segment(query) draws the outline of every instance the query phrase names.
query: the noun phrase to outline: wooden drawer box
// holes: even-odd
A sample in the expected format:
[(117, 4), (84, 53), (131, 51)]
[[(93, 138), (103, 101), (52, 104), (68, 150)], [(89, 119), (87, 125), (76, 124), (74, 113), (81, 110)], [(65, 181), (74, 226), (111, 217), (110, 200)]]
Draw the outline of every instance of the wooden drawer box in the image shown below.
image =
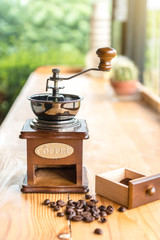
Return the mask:
[[(130, 209), (134, 208), (147, 203), (160, 199), (160, 174), (158, 174), (150, 176), (146, 176), (143, 174), (130, 169), (124, 168), (120, 169), (119, 169), (97, 175), (96, 174), (95, 188), (95, 192), (100, 195), (118, 203)], [(119, 182), (124, 178), (128, 178), (133, 179), (129, 181), (128, 185)]]

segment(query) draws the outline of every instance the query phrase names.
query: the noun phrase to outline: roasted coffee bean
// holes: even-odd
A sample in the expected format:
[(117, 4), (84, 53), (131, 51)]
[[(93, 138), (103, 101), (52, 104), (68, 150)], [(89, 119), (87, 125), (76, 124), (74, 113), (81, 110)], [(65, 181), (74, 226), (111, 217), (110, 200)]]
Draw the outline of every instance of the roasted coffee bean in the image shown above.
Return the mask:
[(114, 210), (114, 207), (110, 205), (108, 205), (107, 208), (107, 210)]
[(94, 231), (95, 234), (102, 235), (103, 234), (103, 230), (99, 228), (96, 228)]
[(101, 205), (99, 207), (100, 211), (106, 211), (107, 208), (105, 207), (107, 206)]
[(75, 205), (74, 204), (74, 202), (71, 198), (70, 200), (68, 200), (67, 204), (71, 206)]
[(100, 210), (97, 208), (93, 208), (95, 207), (91, 208), (91, 212), (93, 213), (97, 212), (95, 213), (100, 213)]
[(93, 213), (93, 217), (95, 217), (95, 219), (99, 219), (100, 218), (100, 214), (98, 213)]
[(80, 209), (84, 207), (82, 206), (84, 206), (82, 202), (78, 202), (76, 206), (77, 210), (79, 208)]
[(114, 209), (113, 207), (109, 205), (106, 210), (107, 215), (111, 215), (113, 213)]
[(129, 181), (133, 180), (130, 178), (125, 178), (121, 180), (120, 183), (121, 183), (128, 186), (129, 185)]
[(56, 202), (50, 202), (50, 207), (53, 208), (57, 205)]
[(127, 209), (123, 206), (119, 207), (118, 211), (121, 212), (125, 212), (126, 210)]
[(69, 215), (76, 214), (75, 210), (73, 209), (68, 211), (67, 210), (65, 211), (66, 215)]
[(92, 207), (96, 204), (95, 203), (91, 201), (89, 201), (85, 204), (87, 204), (87, 206)]
[(73, 216), (77, 215), (75, 214), (69, 214), (71, 215), (67, 215), (67, 220), (72, 220)]
[(78, 208), (77, 210), (76, 208), (76, 213), (79, 214), (80, 214), (85, 210), (82, 208)]
[(92, 197), (92, 195), (86, 194), (85, 197), (87, 199), (91, 199)]
[(92, 216), (94, 214), (100, 214), (100, 210), (99, 209), (97, 210), (91, 209)]
[(61, 207), (58, 205), (57, 204), (54, 208), (53, 207), (54, 211), (59, 211)]
[(96, 199), (92, 199), (89, 201), (95, 202), (93, 203), (98, 203), (98, 200)]
[(106, 217), (107, 215), (106, 211), (101, 211), (100, 213), (101, 217)]
[(90, 211), (92, 214), (96, 212), (96, 210), (92, 208), (91, 209)]
[(75, 209), (75, 206), (68, 205), (67, 204), (66, 209)]
[(82, 216), (84, 217), (88, 217), (91, 216), (91, 212), (82, 212)]
[(76, 215), (72, 217), (72, 221), (73, 221), (77, 222), (82, 220), (83, 218), (84, 217), (80, 215)]
[(93, 205), (92, 209), (96, 210), (97, 212), (99, 210), (100, 211), (97, 206), (98, 205)]
[(84, 200), (79, 200), (83, 205), (84, 207), (86, 205), (86, 201)]
[(49, 199), (45, 199), (43, 204), (46, 205), (47, 205), (51, 202), (50, 201)]
[(90, 207), (86, 205), (85, 207), (84, 205), (84, 210), (88, 212), (92, 211), (91, 210), (91, 208)]
[(63, 217), (64, 215), (64, 213), (62, 212), (58, 212), (57, 215), (59, 217)]
[(100, 222), (103, 223), (107, 222), (107, 219), (105, 217), (101, 217), (103, 218), (100, 218)]
[(93, 222), (95, 220), (95, 216), (94, 218), (91, 214), (91, 216), (84, 217), (83, 220), (88, 223)]
[(66, 203), (62, 200), (58, 200), (57, 202), (57, 206), (58, 205), (62, 207), (66, 205)]
[(75, 209), (75, 207), (73, 206), (66, 206), (66, 210), (69, 211), (71, 211)]
[(107, 215), (111, 215), (113, 212), (113, 210), (106, 210)]

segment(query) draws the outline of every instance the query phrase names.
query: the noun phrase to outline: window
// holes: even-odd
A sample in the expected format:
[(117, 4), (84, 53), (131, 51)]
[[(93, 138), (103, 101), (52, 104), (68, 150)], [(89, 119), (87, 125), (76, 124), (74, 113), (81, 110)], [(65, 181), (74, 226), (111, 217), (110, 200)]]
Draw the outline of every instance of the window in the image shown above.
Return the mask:
[(144, 76), (144, 84), (152, 91), (159, 96), (160, 96), (160, 1), (157, 1), (147, 0), (147, 7), (146, 28), (146, 35), (145, 52), (145, 56), (144, 73), (143, 78)]

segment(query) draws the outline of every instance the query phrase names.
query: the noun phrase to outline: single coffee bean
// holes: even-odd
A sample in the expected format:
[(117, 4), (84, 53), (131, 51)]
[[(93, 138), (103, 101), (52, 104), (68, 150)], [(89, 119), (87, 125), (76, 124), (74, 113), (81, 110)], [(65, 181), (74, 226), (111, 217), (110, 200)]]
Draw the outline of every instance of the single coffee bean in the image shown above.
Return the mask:
[(98, 211), (99, 210), (100, 211), (97, 206), (98, 205), (93, 205), (93, 208), (91, 209), (95, 209), (93, 210)]
[(87, 199), (91, 199), (92, 197), (92, 195), (86, 194), (85, 197)]
[(80, 215), (76, 215), (72, 217), (72, 221), (73, 221), (77, 222), (82, 220), (83, 218), (84, 217)]
[(75, 211), (73, 212), (69, 212), (71, 213), (67, 214), (67, 219), (70, 220), (71, 220), (73, 216), (76, 216), (76, 212)]
[(58, 205), (62, 207), (66, 205), (66, 203), (62, 200), (58, 200), (57, 202), (57, 206)]
[(83, 205), (84, 207), (86, 205), (86, 201), (84, 200), (79, 200)]
[(123, 206), (119, 207), (118, 211), (121, 212), (125, 212), (126, 210), (127, 209)]
[(62, 212), (58, 212), (57, 215), (59, 217), (63, 217), (64, 215), (64, 213)]
[(57, 205), (56, 202), (50, 202), (50, 207), (53, 208)]
[(107, 215), (106, 211), (101, 211), (100, 213), (101, 217), (106, 217)]
[(75, 207), (73, 206), (66, 206), (66, 210), (69, 211), (71, 211), (75, 209)]
[(98, 209), (99, 210), (94, 210), (92, 207), (91, 212), (93, 216), (94, 212), (96, 214), (100, 214), (100, 210)]
[(53, 207), (54, 211), (59, 211), (61, 207), (58, 205), (57, 204), (54, 208)]
[(49, 199), (45, 199), (43, 204), (46, 205), (47, 205), (51, 202), (50, 201)]
[(79, 202), (78, 204), (77, 202), (76, 209), (80, 209), (84, 207), (82, 206), (84, 206), (82, 202)]
[(111, 215), (114, 211), (114, 208), (110, 205), (109, 205), (106, 210), (107, 215)]
[(105, 207), (107, 206), (101, 205), (99, 207), (100, 211), (106, 211), (107, 208)]
[(85, 204), (87, 204), (87, 206), (92, 207), (96, 204), (91, 201), (89, 201)]
[(93, 222), (95, 220), (95, 216), (94, 218), (91, 214), (91, 216), (84, 217), (83, 220), (88, 223)]
[(75, 210), (74, 209), (70, 210), (69, 211), (67, 210), (65, 211), (66, 215), (69, 215), (76, 214)]
[(108, 205), (107, 208), (107, 210), (114, 210), (114, 207), (110, 205)]
[(66, 209), (75, 209), (75, 206), (72, 206), (68, 205), (67, 204)]
[(98, 203), (98, 200), (96, 199), (92, 199), (89, 201), (95, 202), (93, 203)]
[(100, 218), (100, 214), (98, 213), (93, 213), (93, 217), (95, 217), (95, 219), (99, 219)]
[(93, 213), (91, 214), (96, 213), (96, 210), (92, 208), (91, 207), (91, 211), (89, 212)]
[(102, 235), (103, 234), (103, 230), (99, 228), (96, 228), (94, 231), (95, 234)]
[(85, 210), (82, 208), (78, 208), (77, 210), (76, 208), (76, 213), (81, 213)]
[(107, 215), (109, 215), (113, 214), (113, 210), (106, 210)]
[(73, 200), (71, 199), (69, 200), (68, 200), (67, 204), (71, 206), (75, 206), (75, 204)]
[(121, 180), (120, 183), (121, 183), (128, 186), (129, 185), (129, 181), (133, 180), (130, 178), (125, 178)]
[(91, 216), (91, 212), (83, 212), (82, 215), (83, 217), (87, 217)]
[(88, 212), (92, 211), (91, 210), (91, 208), (90, 207), (86, 205), (85, 207), (84, 205), (84, 210)]
[(103, 223), (107, 222), (107, 219), (105, 217), (101, 217), (103, 218), (100, 218), (100, 222)]
[(97, 212), (95, 213), (100, 213), (101, 211), (97, 208), (93, 208), (95, 207), (91, 208), (91, 212), (93, 213)]

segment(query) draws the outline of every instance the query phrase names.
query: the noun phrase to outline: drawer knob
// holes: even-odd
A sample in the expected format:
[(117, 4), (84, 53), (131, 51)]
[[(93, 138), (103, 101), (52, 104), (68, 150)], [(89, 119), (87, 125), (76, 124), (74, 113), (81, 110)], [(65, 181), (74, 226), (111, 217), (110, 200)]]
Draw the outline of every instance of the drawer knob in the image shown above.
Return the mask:
[(156, 191), (155, 187), (151, 187), (147, 189), (146, 192), (149, 196), (150, 196), (154, 195)]

